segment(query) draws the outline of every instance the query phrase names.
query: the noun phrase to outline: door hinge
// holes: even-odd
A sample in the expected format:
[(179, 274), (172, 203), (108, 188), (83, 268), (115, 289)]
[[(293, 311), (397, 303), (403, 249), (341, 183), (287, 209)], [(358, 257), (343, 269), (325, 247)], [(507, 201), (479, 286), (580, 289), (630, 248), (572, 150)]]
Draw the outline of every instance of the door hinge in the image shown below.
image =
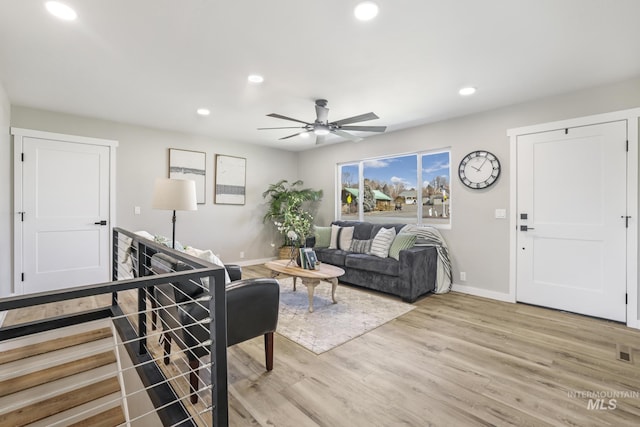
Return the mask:
[(22, 154), (21, 152), (21, 161), (24, 162), (24, 157), (25, 157), (23, 152)]
[(628, 303), (628, 293), (626, 293), (625, 296), (625, 305), (629, 304)]
[(626, 144), (626, 152), (630, 151), (629, 150), (629, 142), (627, 139)]
[(25, 277), (24, 273), (21, 273), (21, 281), (24, 282), (24, 275)]
[(24, 218), (25, 212), (19, 212), (19, 213), (21, 216), (21, 222), (24, 222)]
[(569, 129), (567, 128), (565, 128), (565, 135), (568, 134)]

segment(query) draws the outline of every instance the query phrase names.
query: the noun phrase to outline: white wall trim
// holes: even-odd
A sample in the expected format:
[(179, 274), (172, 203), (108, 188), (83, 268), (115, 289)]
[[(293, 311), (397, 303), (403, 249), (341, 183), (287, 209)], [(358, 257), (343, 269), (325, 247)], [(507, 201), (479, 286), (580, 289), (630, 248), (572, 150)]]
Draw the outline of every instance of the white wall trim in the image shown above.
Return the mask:
[(513, 303), (516, 301), (510, 297), (512, 296), (507, 293), (498, 292), (476, 287), (465, 285), (453, 284), (452, 291), (458, 292), (475, 296), (482, 297), (505, 302)]
[(628, 327), (639, 328), (638, 295), (639, 290), (638, 275), (638, 231), (638, 216), (640, 212), (638, 202), (638, 184), (639, 137), (638, 125), (640, 118), (640, 108), (624, 110), (529, 126), (506, 130), (510, 140), (510, 216), (510, 249), (509, 296), (516, 302), (516, 272), (517, 265), (516, 261), (517, 217), (517, 142), (518, 136), (567, 128), (625, 120), (627, 121), (627, 134), (629, 145), (627, 160), (627, 215), (631, 216), (629, 223), (627, 245), (627, 294), (628, 300), (626, 318)]
[(0, 328), (1, 328), (6, 317), (7, 311), (2, 311), (4, 312), (0, 312)]
[(278, 259), (277, 257), (267, 257), (269, 258), (256, 259), (239, 261), (235, 262), (231, 262), (230, 264), (235, 264), (241, 266), (248, 266), (265, 264), (267, 262), (272, 261)]

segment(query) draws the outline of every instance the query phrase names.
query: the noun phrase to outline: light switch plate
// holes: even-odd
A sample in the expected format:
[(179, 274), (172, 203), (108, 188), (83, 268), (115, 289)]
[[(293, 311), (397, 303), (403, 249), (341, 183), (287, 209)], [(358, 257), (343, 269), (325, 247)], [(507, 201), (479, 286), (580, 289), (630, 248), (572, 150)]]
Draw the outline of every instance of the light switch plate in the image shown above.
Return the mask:
[(496, 209), (495, 212), (495, 218), (498, 219), (505, 219), (506, 217), (506, 209)]

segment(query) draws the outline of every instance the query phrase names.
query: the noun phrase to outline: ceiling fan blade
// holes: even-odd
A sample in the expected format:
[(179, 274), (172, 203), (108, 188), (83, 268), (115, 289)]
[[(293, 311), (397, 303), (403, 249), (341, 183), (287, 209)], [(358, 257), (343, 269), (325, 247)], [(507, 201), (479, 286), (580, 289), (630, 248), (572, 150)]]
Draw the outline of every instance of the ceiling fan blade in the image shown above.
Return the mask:
[(352, 135), (346, 132), (336, 129), (335, 130), (331, 130), (331, 133), (337, 134), (338, 135), (355, 142), (360, 141), (363, 139), (354, 135)]
[(346, 124), (354, 123), (359, 122), (371, 120), (380, 118), (377, 115), (372, 112), (364, 114), (344, 119), (334, 122), (331, 123), (340, 126)]
[(301, 132), (287, 136), (286, 136), (278, 139), (281, 140), (288, 139), (299, 135), (303, 133), (306, 133), (306, 131), (302, 131), (304, 132)]
[(267, 116), (281, 119), (288, 120), (301, 123), (308, 125), (311, 125), (311, 123), (306, 122), (296, 119), (285, 116), (279, 114), (273, 113), (269, 114), (267, 114)]
[(325, 142), (326, 136), (324, 135), (316, 135), (316, 140), (315, 144), (318, 145), (323, 144)]
[(326, 123), (328, 119), (328, 115), (329, 109), (325, 107), (316, 104), (315, 106), (317, 119), (317, 122), (324, 123)]
[(257, 130), (262, 130), (279, 129), (300, 129), (305, 127), (293, 126), (291, 127), (277, 127), (261, 128), (257, 128)]
[(386, 130), (386, 126), (341, 126), (340, 129), (343, 130), (357, 131), (376, 132), (383, 132)]

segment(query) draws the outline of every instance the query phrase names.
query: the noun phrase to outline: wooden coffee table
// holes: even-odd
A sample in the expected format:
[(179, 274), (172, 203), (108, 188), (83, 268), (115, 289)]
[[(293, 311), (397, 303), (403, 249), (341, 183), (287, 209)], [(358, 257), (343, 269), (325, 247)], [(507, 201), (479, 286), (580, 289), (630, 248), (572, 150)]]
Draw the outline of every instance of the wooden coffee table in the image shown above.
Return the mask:
[(332, 300), (334, 304), (337, 303), (335, 296), (338, 283), (338, 277), (343, 275), (345, 271), (338, 267), (331, 265), (322, 263), (317, 266), (318, 268), (314, 270), (306, 269), (299, 267), (290, 261), (285, 259), (266, 262), (265, 266), (272, 271), (272, 277), (276, 277), (281, 274), (285, 274), (293, 277), (293, 290), (296, 291), (296, 282), (297, 278), (301, 278), (302, 284), (306, 286), (308, 294), (309, 304), (309, 312), (314, 312), (313, 301), (313, 297), (315, 288), (322, 280), (331, 283), (332, 287)]

